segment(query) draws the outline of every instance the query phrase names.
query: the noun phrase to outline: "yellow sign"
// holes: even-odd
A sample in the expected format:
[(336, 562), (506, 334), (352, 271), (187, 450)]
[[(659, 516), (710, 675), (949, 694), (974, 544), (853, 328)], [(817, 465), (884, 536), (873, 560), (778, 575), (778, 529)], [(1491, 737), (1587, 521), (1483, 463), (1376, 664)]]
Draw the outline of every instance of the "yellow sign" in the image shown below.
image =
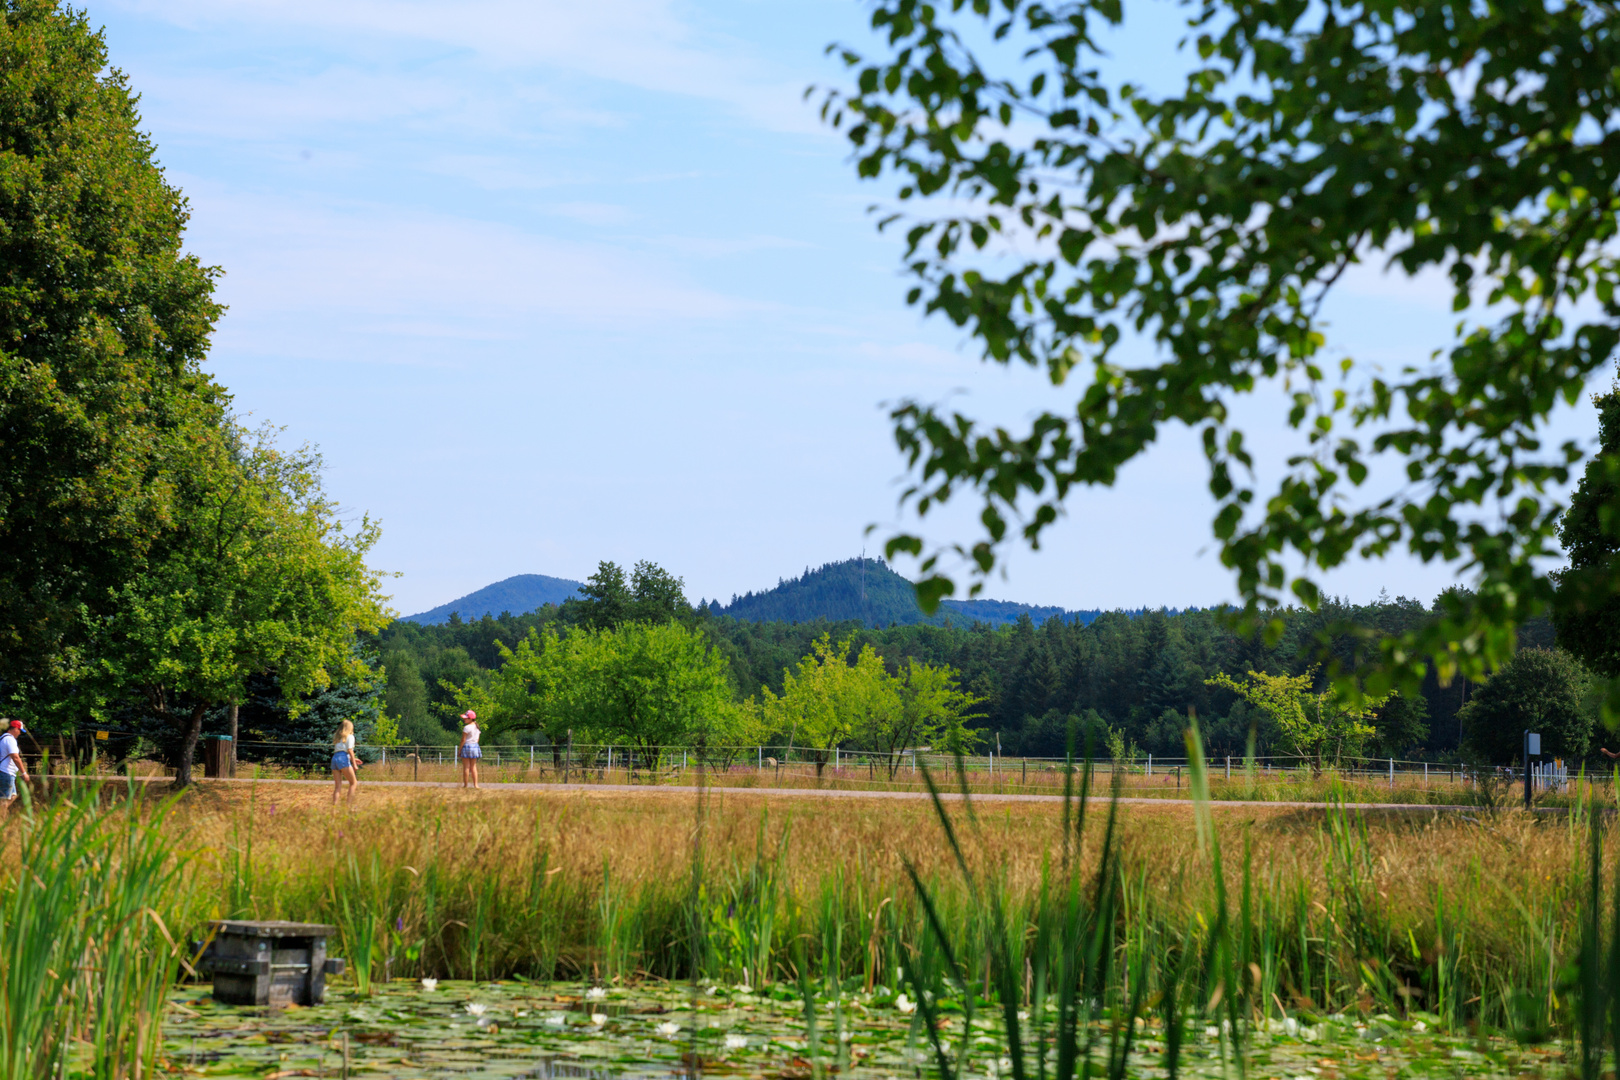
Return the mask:
[(107, 740), (110, 734), (106, 731), (97, 731), (94, 736), (98, 740)]

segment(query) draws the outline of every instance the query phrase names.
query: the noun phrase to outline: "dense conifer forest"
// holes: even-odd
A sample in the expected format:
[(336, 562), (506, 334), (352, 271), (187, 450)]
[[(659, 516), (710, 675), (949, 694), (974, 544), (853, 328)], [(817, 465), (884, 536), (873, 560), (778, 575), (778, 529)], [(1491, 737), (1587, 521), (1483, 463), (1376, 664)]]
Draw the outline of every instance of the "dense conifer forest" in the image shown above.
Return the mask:
[[(1261, 754), (1268, 751), (1268, 725), (1230, 691), (1206, 684), (1218, 672), (1240, 675), (1250, 670), (1297, 674), (1311, 670), (1303, 647), (1324, 627), (1349, 617), (1391, 634), (1433, 617), (1433, 606), (1403, 596), (1358, 606), (1329, 600), (1315, 612), (1292, 610), (1281, 613), (1286, 631), (1274, 647), (1235, 633), (1217, 610), (1109, 612), (1085, 622), (1055, 616), (1039, 623), (1026, 614), (1007, 626), (896, 624), (876, 628), (861, 619), (751, 620), (716, 614), (714, 605), (679, 605), (670, 614), (703, 630), (728, 659), (739, 699), (782, 690), (784, 672), (810, 651), (813, 640), (824, 634), (851, 642), (852, 653), (870, 643), (893, 671), (911, 657), (960, 671), (961, 685), (982, 699), (974, 725), (984, 745), (1009, 755), (1062, 756), (1072, 720), (1100, 745), (1109, 729), (1142, 752), (1179, 757), (1188, 711), (1197, 716), (1212, 754), (1243, 753), (1253, 728)], [(387, 674), (387, 711), (398, 718), (400, 737), (419, 742), (447, 741), (452, 695), (445, 684), (461, 685), (499, 667), (499, 642), (512, 646), (536, 626), (576, 624), (589, 603), (571, 602), (523, 615), (510, 614), (432, 626), (396, 621), (377, 640)], [(1443, 687), (1430, 675), (1415, 720), (1380, 731), (1377, 754), (1440, 759), (1457, 755), (1461, 739), (1458, 711), (1476, 686), (1464, 679)], [(1542, 620), (1521, 631), (1521, 646), (1551, 646), (1553, 630)]]

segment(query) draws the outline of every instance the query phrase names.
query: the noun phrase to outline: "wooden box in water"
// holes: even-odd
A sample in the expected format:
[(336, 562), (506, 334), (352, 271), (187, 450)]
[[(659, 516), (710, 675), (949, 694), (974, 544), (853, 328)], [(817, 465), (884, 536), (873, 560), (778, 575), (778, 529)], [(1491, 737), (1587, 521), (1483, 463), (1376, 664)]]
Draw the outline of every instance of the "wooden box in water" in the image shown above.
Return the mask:
[(342, 972), (343, 960), (326, 956), (327, 938), (336, 932), (335, 926), (277, 921), (222, 920), (210, 924), (215, 935), (204, 961), (212, 972), (215, 1000), (226, 1004), (272, 1006), (320, 1004), (324, 997), (326, 976)]

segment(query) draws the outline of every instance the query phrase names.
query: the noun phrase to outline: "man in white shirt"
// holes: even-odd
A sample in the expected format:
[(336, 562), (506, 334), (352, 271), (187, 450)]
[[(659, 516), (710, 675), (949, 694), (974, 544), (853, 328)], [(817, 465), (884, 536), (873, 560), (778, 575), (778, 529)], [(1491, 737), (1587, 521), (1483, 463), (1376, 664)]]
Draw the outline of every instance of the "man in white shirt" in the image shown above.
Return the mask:
[(17, 780), (19, 773), (24, 781), (30, 779), (20, 751), (18, 738), (25, 730), (21, 721), (12, 720), (7, 724), (4, 734), (0, 736), (0, 798), (8, 804), (17, 798)]

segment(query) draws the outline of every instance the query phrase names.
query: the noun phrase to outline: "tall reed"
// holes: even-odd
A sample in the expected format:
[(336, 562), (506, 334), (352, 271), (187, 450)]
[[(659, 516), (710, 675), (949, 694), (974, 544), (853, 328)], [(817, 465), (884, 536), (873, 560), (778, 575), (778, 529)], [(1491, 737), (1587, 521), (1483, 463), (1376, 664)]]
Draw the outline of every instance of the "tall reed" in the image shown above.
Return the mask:
[(185, 958), (179, 931), (193, 916), (186, 857), (163, 832), (168, 807), (146, 808), (130, 793), (83, 786), (42, 805), (23, 800), (5, 827), (15, 840), (6, 850), (18, 865), (0, 879), (0, 1076), (55, 1078), (72, 1072), (102, 1080), (143, 1077), (153, 1073), (161, 1046), (161, 1020), (167, 994)]
[[(1107, 905), (1122, 933), (1110, 971), (1144, 965), (1152, 987), (1169, 986), (1219, 1029), (1235, 1008), (1257, 1020), (1348, 1009), (1432, 1015), (1431, 1023), (1477, 1023), (1506, 1031), (1569, 1030), (1574, 1016), (1560, 982), (1578, 947), (1588, 844), (1583, 827), (1518, 813), (1389, 816), (1330, 806), (1326, 811), (1222, 805), (1096, 807), (1095, 784), (1077, 771), (1072, 780), (1093, 798), (1083, 816), (1078, 791), (1067, 809), (1047, 804), (948, 803), (960, 826), (954, 852), (930, 804), (881, 800), (772, 800), (750, 795), (714, 795), (703, 819), (702, 863), (695, 868), (690, 798), (558, 792), (448, 797), (377, 790), (351, 815), (283, 787), (198, 799), (170, 814), (162, 827), (182, 845), (209, 849), (216, 873), (196, 878), (210, 912), (336, 922), (345, 929), (335, 949), (373, 957), (374, 975), (626, 981), (648, 976), (796, 985), (795, 940), (804, 943), (806, 972), (825, 992), (856, 986), (890, 994), (923, 977), (937, 996), (953, 997), (950, 955), (999, 1011), (994, 951), (1032, 934), (1075, 887), (1086, 911)], [(928, 887), (942, 933), (934, 932), (911, 875)], [(1019, 976), (1026, 1012), (1035, 993), (1028, 970)], [(1617, 838), (1601, 840), (1611, 859)]]

